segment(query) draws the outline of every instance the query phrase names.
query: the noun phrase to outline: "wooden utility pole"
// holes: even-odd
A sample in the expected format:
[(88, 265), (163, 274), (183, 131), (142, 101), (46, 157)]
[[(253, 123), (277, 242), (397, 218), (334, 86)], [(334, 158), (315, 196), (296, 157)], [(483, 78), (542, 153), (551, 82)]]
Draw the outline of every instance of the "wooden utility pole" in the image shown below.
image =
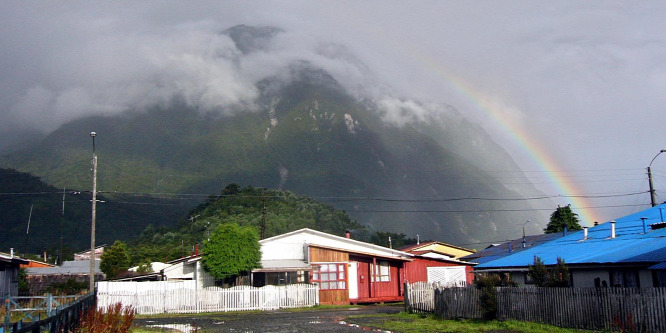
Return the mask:
[(93, 166), (93, 174), (92, 197), (92, 208), (91, 231), (91, 241), (90, 264), (89, 289), (89, 293), (94, 293), (95, 289), (95, 236), (96, 214), (96, 197), (97, 191), (96, 187), (97, 179), (97, 156), (95, 150), (95, 140), (96, 132), (91, 132), (90, 135), (92, 137), (93, 145), (93, 158), (92, 162)]
[(262, 194), (263, 203), (262, 216), (262, 221), (260, 231), (260, 239), (264, 239), (265, 238), (266, 220), (267, 207), (266, 206), (266, 189), (263, 189)]

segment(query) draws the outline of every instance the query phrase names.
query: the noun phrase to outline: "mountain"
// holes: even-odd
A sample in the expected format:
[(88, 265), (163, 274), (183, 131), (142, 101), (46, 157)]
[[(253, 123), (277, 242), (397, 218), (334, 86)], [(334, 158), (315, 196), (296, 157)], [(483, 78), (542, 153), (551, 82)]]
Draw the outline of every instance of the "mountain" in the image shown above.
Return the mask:
[[(71, 257), (73, 253), (90, 247), (91, 213), (91, 193), (67, 188), (57, 188), (48, 185), (32, 175), (11, 169), (0, 169), (0, 243), (4, 252), (13, 247), (19, 254), (47, 252), (52, 258), (58, 251), (66, 257)], [(149, 224), (158, 224), (168, 226), (175, 226), (184, 209), (179, 202), (160, 200), (152, 197), (129, 195), (116, 195), (112, 198), (99, 195), (96, 229), (96, 245), (112, 244), (115, 239), (135, 239)], [(143, 209), (148, 206), (159, 209)]]
[(203, 242), (220, 224), (233, 223), (243, 226), (255, 227), (259, 235), (263, 234), (265, 238), (304, 228), (308, 228), (343, 236), (347, 230), (353, 230), (355, 239), (371, 240), (368, 231), (361, 225), (351, 220), (345, 213), (306, 197), (296, 195), (291, 192), (250, 187), (242, 188), (236, 184), (230, 184), (218, 195), (212, 196), (189, 213), (190, 218), (181, 220), (177, 226), (172, 228), (150, 226), (143, 231), (140, 237), (129, 243), (133, 266), (159, 259), (175, 259), (191, 253), (193, 247), (197, 243), (203, 246)]
[[(352, 218), (372, 229), (395, 232), (462, 245), (484, 243), (518, 237), (525, 212), (534, 217), (534, 206), (524, 198), (537, 195), (538, 191), (529, 184), (507, 184), (492, 174), (491, 170), (520, 172), (508, 154), (479, 127), (469, 122), (452, 107), (445, 107), (435, 117), (399, 125), (383, 121), (381, 108), (371, 101), (356, 98), (327, 72), (305, 61), (295, 61), (284, 75), (266, 78), (255, 84), (259, 95), (253, 107), (233, 112), (216, 112), (199, 108), (176, 96), (168, 103), (140, 110), (129, 110), (122, 115), (87, 117), (65, 124), (36, 145), (1, 157), (0, 165), (31, 173), (58, 187), (89, 188), (92, 147), (88, 132), (97, 131), (96, 152), (99, 157), (98, 188), (106, 196), (143, 194), (162, 200), (176, 201), (193, 206), (204, 200), (206, 195), (219, 193), (229, 183), (284, 190), (309, 196), (347, 212)], [(257, 28), (239, 26), (226, 31), (245, 53), (259, 51), (279, 29)], [(142, 206), (147, 211), (161, 207)]]

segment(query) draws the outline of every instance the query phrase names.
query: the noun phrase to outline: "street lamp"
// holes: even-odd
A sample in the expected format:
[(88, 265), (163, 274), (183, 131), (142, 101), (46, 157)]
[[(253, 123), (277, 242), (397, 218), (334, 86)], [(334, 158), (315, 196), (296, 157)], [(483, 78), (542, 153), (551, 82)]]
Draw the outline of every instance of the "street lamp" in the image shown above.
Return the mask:
[(93, 174), (92, 197), (92, 208), (91, 231), (91, 242), (90, 265), (89, 288), (89, 293), (94, 293), (95, 289), (95, 235), (96, 213), (96, 203), (97, 201), (96, 196), (97, 192), (96, 188), (97, 178), (97, 156), (95, 150), (95, 142), (96, 132), (92, 131), (90, 135), (92, 139), (93, 147), (93, 158), (92, 162), (93, 166)]
[[(526, 222), (522, 223), (522, 233), (523, 231), (522, 240), (522, 247), (524, 248), (526, 247), (526, 243), (525, 226), (526, 224), (532, 222), (528, 219)], [(520, 223), (517, 223), (517, 225), (520, 225)]]
[(656, 206), (656, 198), (655, 191), (653, 185), (651, 169), (651, 165), (656, 158), (658, 156), (662, 153), (666, 152), (666, 149), (662, 149), (659, 153), (655, 155), (655, 156), (649, 164), (647, 168), (648, 179), (649, 183), (649, 188), (651, 199), (651, 203), (652, 207)]

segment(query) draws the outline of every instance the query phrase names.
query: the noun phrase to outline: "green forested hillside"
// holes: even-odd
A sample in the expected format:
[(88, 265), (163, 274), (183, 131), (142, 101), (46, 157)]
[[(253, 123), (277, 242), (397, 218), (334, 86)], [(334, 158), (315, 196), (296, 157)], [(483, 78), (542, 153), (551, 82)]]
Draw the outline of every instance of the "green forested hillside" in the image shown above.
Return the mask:
[[(319, 203), (312, 199), (289, 192), (251, 187), (242, 188), (236, 184), (230, 184), (218, 195), (211, 196), (207, 201), (191, 211), (187, 218), (180, 221), (176, 227), (172, 228), (149, 226), (143, 232), (140, 238), (132, 242), (130, 247), (134, 264), (159, 260), (170, 260), (190, 255), (195, 244), (202, 246), (203, 242), (220, 224), (229, 223), (255, 227), (266, 238), (303, 228), (308, 228), (342, 236), (346, 230), (352, 231), (356, 239), (368, 240), (371, 235), (365, 227), (350, 219), (348, 215), (329, 206)], [(400, 235), (393, 235), (394, 239), (400, 238)]]
[[(55, 256), (56, 252), (62, 251), (65, 258), (73, 254), (90, 248), (91, 208), (91, 193), (80, 189), (58, 188), (46, 184), (37, 177), (11, 169), (0, 169), (0, 251), (7, 252), (13, 247), (19, 255), (27, 252), (42, 254), (45, 250), (50, 258)], [(181, 216), (184, 209), (179, 202), (132, 195), (99, 195), (97, 209), (96, 244), (111, 244), (116, 239), (130, 240), (138, 237), (141, 231), (149, 224), (174, 225)], [(160, 209), (145, 209), (146, 206)]]

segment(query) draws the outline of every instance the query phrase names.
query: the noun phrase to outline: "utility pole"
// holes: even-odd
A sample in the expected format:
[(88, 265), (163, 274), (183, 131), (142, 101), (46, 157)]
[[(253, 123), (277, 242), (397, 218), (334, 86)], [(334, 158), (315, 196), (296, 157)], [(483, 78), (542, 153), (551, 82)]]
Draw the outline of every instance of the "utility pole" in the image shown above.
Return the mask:
[(662, 153), (666, 152), (666, 149), (662, 149), (659, 153), (656, 154), (649, 164), (647, 168), (648, 179), (649, 183), (649, 188), (651, 201), (651, 205), (652, 207), (656, 206), (656, 194), (653, 186), (651, 168), (651, 164), (653, 163), (657, 156), (658, 156)]
[(28, 241), (30, 224), (31, 220), (31, 216), (33, 211), (33, 204), (31, 204), (31, 205), (28, 222), (27, 224), (26, 235), (25, 243), (24, 256), (27, 254), (28, 248)]
[(93, 174), (92, 197), (92, 208), (91, 231), (91, 242), (90, 265), (89, 288), (89, 293), (94, 293), (95, 289), (95, 236), (96, 214), (96, 201), (97, 187), (96, 189), (97, 181), (97, 156), (95, 150), (95, 142), (96, 132), (92, 131), (89, 135), (92, 137), (93, 147), (93, 158), (92, 162), (93, 166)]
[(260, 230), (261, 236), (260, 234), (260, 239), (264, 239), (265, 235), (266, 223), (266, 215), (267, 211), (266, 202), (266, 189), (263, 189), (262, 194), (263, 203), (262, 216), (262, 222)]

